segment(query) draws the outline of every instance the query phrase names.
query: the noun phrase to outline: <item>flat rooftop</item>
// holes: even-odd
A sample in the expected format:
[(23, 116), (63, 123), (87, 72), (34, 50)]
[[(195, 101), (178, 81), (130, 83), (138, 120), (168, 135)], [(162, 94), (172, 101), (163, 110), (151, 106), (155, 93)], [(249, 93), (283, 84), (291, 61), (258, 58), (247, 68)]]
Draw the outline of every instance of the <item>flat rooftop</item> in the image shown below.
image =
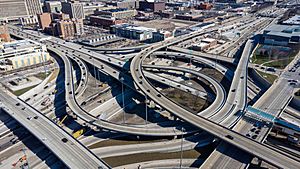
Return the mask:
[(282, 22), (286, 24), (296, 25), (300, 25), (300, 15), (296, 15), (292, 17), (285, 21)]
[(296, 36), (300, 36), (300, 26), (298, 25), (285, 25), (273, 24), (275, 25), (270, 25), (269, 27), (264, 30), (264, 34), (266, 35), (270, 35), (286, 37), (291, 38), (289, 37)]
[(0, 46), (0, 53), (3, 53), (15, 50), (23, 49), (37, 46), (41, 45), (41, 44), (31, 40), (27, 39), (25, 40), (20, 40), (4, 43), (1, 45)]

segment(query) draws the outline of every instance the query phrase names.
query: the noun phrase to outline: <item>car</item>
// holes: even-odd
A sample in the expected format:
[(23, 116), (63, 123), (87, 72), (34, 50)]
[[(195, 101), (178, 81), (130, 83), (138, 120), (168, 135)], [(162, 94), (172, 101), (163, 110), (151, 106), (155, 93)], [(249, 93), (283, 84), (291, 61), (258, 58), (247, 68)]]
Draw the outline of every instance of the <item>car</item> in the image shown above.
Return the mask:
[(247, 137), (251, 137), (251, 136), (248, 132), (246, 135)]
[(258, 135), (254, 135), (253, 134), (252, 139), (256, 139)]
[(23, 107), (22, 110), (25, 110), (25, 107)]
[(32, 118), (37, 119), (38, 119), (38, 116), (35, 116)]
[(30, 120), (34, 117), (28, 116), (27, 119)]
[(61, 141), (65, 143), (68, 142), (68, 139), (64, 138), (60, 139), (63, 140)]
[(255, 128), (253, 128), (249, 131), (253, 132), (257, 129)]
[(19, 106), (20, 104), (21, 103), (16, 103), (16, 106)]
[(277, 71), (273, 68), (269, 67), (265, 70), (272, 72), (276, 72)]
[(235, 139), (230, 135), (226, 135), (225, 137), (232, 140)]

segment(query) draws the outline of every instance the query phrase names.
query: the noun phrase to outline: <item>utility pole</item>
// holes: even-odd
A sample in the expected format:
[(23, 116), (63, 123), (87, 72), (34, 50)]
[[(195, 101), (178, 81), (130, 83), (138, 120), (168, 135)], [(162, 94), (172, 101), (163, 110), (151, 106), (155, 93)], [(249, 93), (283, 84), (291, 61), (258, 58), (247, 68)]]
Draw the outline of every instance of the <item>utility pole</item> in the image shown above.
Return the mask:
[(181, 138), (181, 148), (180, 161), (180, 169), (182, 168), (182, 164), (183, 152), (183, 137), (184, 129), (182, 126), (181, 131), (181, 135), (182, 133)]
[(145, 124), (149, 123), (148, 122), (148, 110), (147, 103), (148, 99), (147, 101), (147, 96), (145, 93), (145, 110), (146, 108), (145, 115)]
[[(42, 47), (42, 45), (40, 49), (41, 49), (41, 57), (43, 64), (45, 74), (45, 78), (47, 75), (47, 69), (45, 63), (46, 62), (45, 57), (43, 54), (44, 54)], [(40, 45), (41, 45), (41, 44), (40, 43)]]
[[(97, 86), (97, 78), (95, 65), (93, 63), (94, 73), (95, 85), (95, 89)], [(94, 58), (92, 57), (93, 62), (94, 62)]]
[(124, 92), (124, 88), (123, 84), (124, 80), (124, 77), (122, 77), (120, 78), (122, 85), (122, 97), (123, 111), (123, 124), (125, 124), (125, 105)]

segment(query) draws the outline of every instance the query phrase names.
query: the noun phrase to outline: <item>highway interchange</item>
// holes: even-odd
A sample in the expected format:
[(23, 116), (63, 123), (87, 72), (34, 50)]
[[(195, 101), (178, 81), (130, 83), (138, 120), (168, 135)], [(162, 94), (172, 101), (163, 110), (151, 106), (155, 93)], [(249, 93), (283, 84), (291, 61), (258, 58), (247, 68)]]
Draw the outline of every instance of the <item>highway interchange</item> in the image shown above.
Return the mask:
[[(75, 44), (55, 38), (41, 42), (47, 45), (47, 49), (57, 54), (64, 61), (64, 69), (65, 83), (64, 81), (66, 103), (72, 111), (71, 115), (84, 121), (84, 125), (96, 130), (101, 130), (117, 132), (141, 136), (175, 136), (197, 132), (203, 135), (211, 134), (222, 141), (217, 149), (224, 149), (224, 147), (234, 147), (226, 150), (237, 151), (238, 148), (252, 155), (281, 168), (298, 168), (300, 164), (298, 159), (266, 146), (263, 142), (270, 128), (262, 131), (257, 139), (247, 138), (243, 132), (251, 128), (251, 124), (241, 120), (245, 113), (247, 104), (248, 80), (248, 62), (257, 43), (253, 40), (246, 40), (239, 60), (214, 54), (196, 53), (173, 45), (175, 45), (206, 33), (214, 31), (218, 28), (211, 28), (205, 31), (192, 33), (154, 44), (126, 50), (140, 51), (135, 55), (130, 55), (131, 63), (100, 53), (92, 51)], [(180, 119), (170, 123), (167, 127), (149, 123), (142, 126), (118, 124), (93, 116), (79, 105), (76, 98), (80, 97), (86, 89), (88, 79), (86, 62), (95, 67), (102, 73), (107, 74), (130, 88), (162, 108)], [(13, 117), (38, 138), (47, 138), (40, 140), (70, 168), (82, 168), (85, 164), (89, 168), (97, 168), (100, 163), (102, 168), (110, 168), (107, 164), (95, 156), (105, 157), (100, 150), (91, 152), (76, 140), (45, 117), (25, 103), (8, 95), (3, 92), (1, 100), (4, 104), (3, 109), (10, 113), (10, 109), (15, 111)], [(160, 71), (174, 71), (192, 75), (209, 82), (216, 92), (214, 102), (206, 109), (195, 114), (187, 110), (168, 98), (149, 81), (151, 79), (163, 84), (182, 90), (189, 91), (193, 94), (203, 98), (214, 97), (212, 93), (199, 92), (194, 88), (154, 74), (155, 70)], [(272, 86), (253, 106), (262, 109), (266, 109), (268, 113), (274, 113), (274, 116), (278, 116), (290, 101), (293, 93), (293, 87), (287, 85), (287, 78), (281, 78), (295, 75), (289, 74), (287, 68)], [(226, 78), (232, 81), (227, 94), (223, 86), (215, 79), (194, 70), (189, 67), (180, 67), (145, 64), (146, 60), (154, 56), (164, 57), (174, 59), (182, 58), (194, 62), (203, 63), (215, 69)], [(32, 31), (27, 31), (11, 26), (11, 34), (18, 37), (39, 40), (44, 36)], [(222, 160), (222, 154), (215, 150), (203, 165), (204, 168), (215, 168), (210, 164), (224, 165), (224, 162), (215, 162), (218, 158)], [(75, 90), (76, 79), (74, 75), (71, 60), (75, 61), (79, 65), (81, 76), (79, 86)], [(221, 64), (213, 61), (215, 58), (223, 62), (238, 65), (234, 72)], [(26, 114), (19, 116), (20, 109), (14, 107), (18, 103), (25, 108)], [(206, 143), (212, 141), (212, 137), (204, 139), (198, 135), (197, 142)], [(117, 155), (129, 153), (130, 147), (114, 154)], [(38, 120), (27, 121), (28, 116), (39, 116)], [(272, 93), (279, 93), (276, 99), (270, 100)], [(43, 122), (42, 126), (49, 127), (32, 128), (31, 125), (38, 125)], [(66, 144), (61, 141), (62, 137), (66, 137), (70, 141)], [(75, 149), (82, 150), (81, 153), (72, 153)], [(226, 165), (230, 166), (232, 162), (227, 159)], [(174, 149), (174, 145), (165, 147), (167, 149)], [(113, 151), (105, 156), (114, 156)], [(159, 142), (156, 149), (161, 149)], [(38, 135), (47, 132), (46, 136)], [(12, 98), (8, 102), (5, 98)], [(57, 149), (57, 147), (64, 147), (64, 149)], [(70, 157), (66, 154), (75, 154)], [(237, 43), (244, 40), (240, 38)], [(252, 161), (246, 161), (246, 165)], [(186, 131), (181, 131), (183, 127)], [(117, 151), (119, 147), (114, 147)], [(136, 151), (131, 149), (132, 153)]]

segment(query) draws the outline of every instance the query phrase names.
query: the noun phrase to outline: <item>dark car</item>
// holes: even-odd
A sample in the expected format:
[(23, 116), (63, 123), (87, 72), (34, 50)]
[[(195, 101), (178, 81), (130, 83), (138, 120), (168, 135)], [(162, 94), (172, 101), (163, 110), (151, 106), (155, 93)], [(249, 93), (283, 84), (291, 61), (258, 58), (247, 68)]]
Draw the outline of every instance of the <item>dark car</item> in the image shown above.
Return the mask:
[(226, 135), (225, 137), (230, 139), (233, 140), (234, 138), (230, 135)]
[(66, 143), (67, 141), (68, 143), (68, 139), (64, 138), (62, 138), (62, 142)]

